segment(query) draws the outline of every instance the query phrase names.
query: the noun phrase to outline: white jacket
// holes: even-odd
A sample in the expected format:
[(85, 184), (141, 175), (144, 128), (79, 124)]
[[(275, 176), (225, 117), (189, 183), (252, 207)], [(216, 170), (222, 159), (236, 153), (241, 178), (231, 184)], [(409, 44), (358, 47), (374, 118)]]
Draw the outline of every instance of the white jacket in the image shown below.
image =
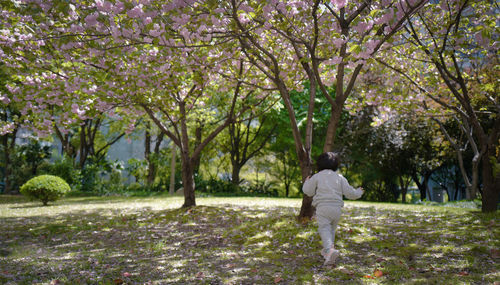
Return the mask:
[(342, 195), (349, 199), (357, 199), (361, 197), (364, 192), (360, 189), (353, 188), (343, 176), (333, 170), (325, 169), (312, 176), (312, 177), (304, 182), (302, 190), (307, 195), (313, 197), (312, 205), (316, 207), (323, 203), (334, 204), (342, 208), (344, 204)]

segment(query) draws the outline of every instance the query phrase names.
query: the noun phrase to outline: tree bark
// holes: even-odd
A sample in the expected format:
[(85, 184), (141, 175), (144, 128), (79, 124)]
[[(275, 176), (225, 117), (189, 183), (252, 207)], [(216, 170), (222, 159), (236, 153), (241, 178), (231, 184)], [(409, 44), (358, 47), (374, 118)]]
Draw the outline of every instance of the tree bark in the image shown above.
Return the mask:
[(406, 203), (406, 199), (407, 189), (406, 184), (405, 186), (403, 180), (400, 176), (399, 181), (400, 179), (400, 183), (402, 198), (402, 203)]
[(175, 184), (176, 156), (176, 147), (175, 143), (172, 143), (172, 148), (171, 152), (172, 152), (170, 168), (170, 177), (169, 194), (172, 195), (175, 193)]
[(11, 151), (14, 150), (17, 133), (18, 129), (16, 127), (13, 132), (9, 134), (5, 134), (2, 138), (2, 142), (4, 149), (4, 157), (5, 163), (4, 174), (5, 184), (4, 193), (9, 193), (13, 191), (10, 177), (12, 173), (12, 169), (11, 164), (12, 166), (11, 155)]
[(189, 153), (185, 152), (181, 154), (182, 164), (182, 176), (184, 196), (184, 203), (182, 206), (183, 208), (196, 206), (195, 197), (194, 171), (194, 167), (192, 159), (189, 158)]
[(151, 135), (149, 129), (150, 129), (150, 125), (148, 122), (145, 132), (145, 153), (144, 151), (145, 158), (148, 164), (148, 168), (146, 180), (146, 184), (151, 187), (154, 177), (154, 171), (155, 167), (153, 163), (152, 164), (151, 149)]
[(493, 163), (498, 163), (498, 158), (493, 161), (489, 159), (495, 158), (495, 149), (490, 147), (488, 150), (487, 154), (482, 160), (482, 174), (484, 189), (483, 187), (482, 200), (482, 212), (493, 212), (497, 210), (500, 193), (500, 174), (494, 172)]
[(241, 169), (240, 165), (236, 161), (232, 161), (232, 174), (231, 181), (233, 185), (237, 186), (239, 185), (241, 181), (240, 180), (240, 173)]
[[(303, 196), (301, 208), (298, 218), (300, 221), (305, 222), (311, 219), (315, 213), (315, 209), (312, 205), (313, 198), (308, 196), (308, 195), (303, 194)], [(302, 180), (302, 184), (304, 183), (307, 177), (311, 175), (312, 171), (312, 165), (309, 159), (309, 163), (303, 164), (301, 167)], [(300, 162), (303, 163), (302, 159)]]
[(425, 171), (422, 176), (423, 176), (423, 180), (421, 184), (419, 177), (415, 174), (411, 175), (413, 180), (416, 184), (420, 192), (420, 199), (422, 202), (425, 198), (426, 200), (428, 189), (428, 182), (433, 172), (434, 171)]

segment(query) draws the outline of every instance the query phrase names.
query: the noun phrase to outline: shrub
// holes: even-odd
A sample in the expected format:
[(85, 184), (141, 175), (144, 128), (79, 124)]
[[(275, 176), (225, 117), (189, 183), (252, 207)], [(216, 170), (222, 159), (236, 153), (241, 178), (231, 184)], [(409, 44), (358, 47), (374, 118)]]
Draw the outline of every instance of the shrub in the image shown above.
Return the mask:
[(41, 200), (44, 206), (50, 201), (55, 201), (71, 190), (70, 186), (61, 178), (56, 176), (50, 175), (41, 175), (31, 179), (24, 184), (20, 189), (21, 194), (31, 198)]

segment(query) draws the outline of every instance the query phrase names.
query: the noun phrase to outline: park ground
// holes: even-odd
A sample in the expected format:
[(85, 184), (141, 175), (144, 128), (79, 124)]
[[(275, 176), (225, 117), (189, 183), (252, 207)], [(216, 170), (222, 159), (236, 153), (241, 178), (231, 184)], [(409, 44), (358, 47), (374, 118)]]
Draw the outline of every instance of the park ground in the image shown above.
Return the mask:
[(31, 202), (21, 197), (0, 195), (0, 284), (496, 284), (500, 284), (500, 213), (485, 214), (469, 209), (431, 206), (354, 202), (347, 202), (342, 220), (338, 228), (336, 245), (342, 253), (334, 267), (323, 267), (320, 255), (320, 241), (314, 223), (302, 224), (297, 222), (296, 217), (301, 203), (300, 199), (254, 198), (197, 198), (198, 207), (180, 210), (183, 201), (181, 197), (132, 198), (118, 197), (94, 197), (66, 198), (43, 208), (39, 202)]

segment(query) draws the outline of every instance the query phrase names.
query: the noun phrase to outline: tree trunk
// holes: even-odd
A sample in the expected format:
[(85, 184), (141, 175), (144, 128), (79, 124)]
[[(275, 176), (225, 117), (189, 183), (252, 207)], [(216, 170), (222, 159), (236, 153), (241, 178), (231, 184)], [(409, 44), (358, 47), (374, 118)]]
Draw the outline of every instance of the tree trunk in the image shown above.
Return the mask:
[(423, 183), (420, 183), (418, 175), (414, 172), (414, 174), (413, 172), (411, 176), (412, 178), (412, 179), (417, 186), (419, 190), (421, 198), (422, 200), (422, 191), (423, 193), (422, 187)]
[(236, 161), (232, 161), (232, 172), (231, 181), (233, 185), (237, 186), (239, 185), (241, 181), (240, 180), (240, 173), (241, 169), (240, 165)]
[(342, 107), (332, 107), (331, 110), (331, 116), (328, 123), (327, 129), (323, 151), (324, 152), (332, 151), (335, 139), (337, 127), (340, 120), (342, 109)]
[(407, 189), (408, 188), (404, 187), (402, 189), (402, 203), (406, 203), (407, 202), (406, 199)]
[(149, 187), (152, 183), (154, 178), (154, 165), (152, 164), (151, 157), (151, 135), (149, 131), (150, 126), (149, 122), (147, 125), (147, 129), (145, 131), (145, 153), (144, 151), (145, 158), (148, 164), (147, 176), (146, 181), (146, 183)]
[(65, 155), (73, 160), (73, 165), (75, 166), (76, 151), (74, 147), (71, 143), (71, 133), (65, 134), (62, 133), (56, 124), (54, 128), (56, 135), (59, 139), (61, 143), (61, 153), (63, 156)]
[[(307, 221), (311, 218), (312, 218), (315, 213), (315, 209), (312, 205), (313, 198), (308, 196), (308, 195), (303, 194), (303, 197), (302, 204), (299, 216), (299, 220), (303, 222)], [(300, 161), (301, 165), (302, 183), (304, 183), (307, 177), (311, 175), (312, 171), (312, 165), (310, 160), (306, 163), (303, 164), (303, 160)]]
[(86, 134), (85, 125), (83, 125), (81, 126), (80, 135), (80, 152), (79, 165), (80, 169), (83, 169), (87, 156), (88, 152), (87, 151), (86, 144), (87, 146), (86, 138)]
[(500, 174), (494, 172), (493, 164), (495, 160), (491, 161), (490, 158), (493, 157), (493, 159), (495, 154), (494, 149), (486, 153), (482, 160), (483, 174), (483, 184), (484, 186), (482, 196), (482, 212), (493, 212), (497, 210), (500, 193)]
[[(4, 193), (9, 193), (11, 190), (11, 180), (10, 182), (11, 169), (10, 150), (7, 146), (6, 148), (6, 144), (4, 144), (4, 154), (5, 164), (4, 173), (5, 177), (4, 178), (5, 184)], [(7, 138), (4, 140), (7, 141)]]
[(406, 182), (403, 176), (400, 176), (399, 179), (400, 186), (402, 193), (402, 203), (406, 203), (406, 196), (410, 182), (411, 182), (411, 178), (409, 177), (407, 177)]
[(182, 177), (184, 196), (184, 204), (181, 206), (184, 208), (189, 207), (196, 206), (195, 197), (194, 171), (194, 164), (192, 160), (187, 153), (182, 153), (181, 157), (182, 159)]
[(176, 147), (175, 143), (172, 143), (172, 148), (171, 152), (172, 152), (170, 168), (170, 177), (169, 194), (172, 195), (175, 193), (175, 179), (176, 161)]
[[(3, 135), (2, 138), (2, 142), (4, 149), (4, 158), (5, 162), (4, 175), (5, 182), (4, 189), (4, 193), (9, 193), (12, 191), (13, 195), (14, 194), (11, 183), (11, 181), (10, 177), (12, 173), (12, 169), (11, 167), (12, 163), (11, 158), (11, 151), (15, 149), (15, 144), (18, 128), (17, 130), (17, 126), (13, 131), (12, 133)], [(10, 137), (10, 142), (9, 140)]]
[[(195, 130), (195, 142), (194, 146), (195, 148), (199, 146), (201, 144), (202, 140), (202, 134), (204, 125), (200, 123), (200, 124)], [(200, 155), (195, 158), (193, 158), (193, 170), (194, 174), (198, 174), (200, 166), (201, 160), (201, 155)]]

